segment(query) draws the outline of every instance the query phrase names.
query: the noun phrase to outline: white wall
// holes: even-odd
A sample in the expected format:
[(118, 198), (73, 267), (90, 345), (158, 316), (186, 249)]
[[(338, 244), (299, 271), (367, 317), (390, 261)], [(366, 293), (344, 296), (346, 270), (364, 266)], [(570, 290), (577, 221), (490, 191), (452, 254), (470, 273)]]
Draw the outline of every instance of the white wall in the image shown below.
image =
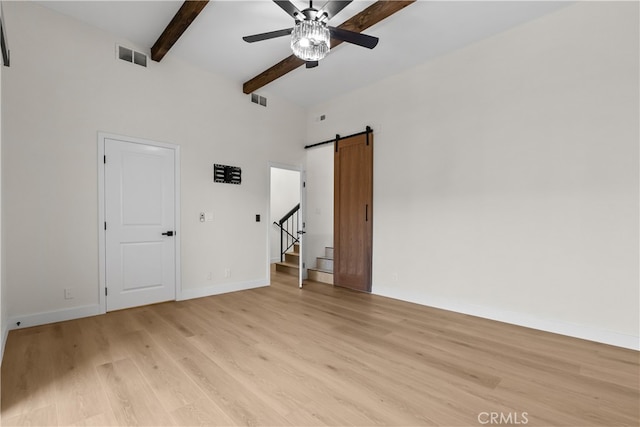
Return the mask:
[[(9, 2), (4, 5), (8, 21), (21, 23), (12, 27), (12, 67), (3, 71), (3, 196), (8, 310), (11, 320), (22, 319), (23, 325), (94, 312), (98, 299), (97, 131), (102, 131), (181, 145), (181, 208), (182, 299), (266, 284), (268, 279), (268, 221), (255, 222), (255, 215), (269, 216), (269, 163), (302, 164), (304, 157), (305, 115), (296, 107), (269, 94), (269, 108), (252, 104), (239, 85), (191, 66), (168, 54), (160, 64), (150, 61), (147, 69), (115, 59), (115, 42), (136, 47), (109, 34), (29, 2)], [(238, 186), (213, 183), (214, 162), (242, 167), (242, 184)], [(214, 222), (199, 223), (199, 212), (213, 211)], [(62, 292), (64, 287), (71, 287), (76, 298), (64, 301)], [(226, 268), (231, 269), (231, 278), (223, 277)]]
[[(637, 349), (639, 332), (638, 224), (639, 84), (638, 2), (581, 2), (457, 51), (406, 72), (311, 109), (307, 118), (309, 143), (364, 130), (366, 124), (375, 128), (373, 293)], [(327, 234), (329, 220), (309, 214), (308, 233)], [(309, 189), (322, 185), (312, 179), (314, 161), (307, 161)], [(325, 202), (311, 200), (316, 193), (309, 191), (309, 206)], [(328, 118), (321, 123), (313, 119), (322, 113)]]
[(271, 263), (280, 261), (280, 232), (278, 228), (272, 225), (274, 221), (278, 221), (294, 207), (300, 202), (300, 171), (271, 167), (270, 194), (270, 250)]

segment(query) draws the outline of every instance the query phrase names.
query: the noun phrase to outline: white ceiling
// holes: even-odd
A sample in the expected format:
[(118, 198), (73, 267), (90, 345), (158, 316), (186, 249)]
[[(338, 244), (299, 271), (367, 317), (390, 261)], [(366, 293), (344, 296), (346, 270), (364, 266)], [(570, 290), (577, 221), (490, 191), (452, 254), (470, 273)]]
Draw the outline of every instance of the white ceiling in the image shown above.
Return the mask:
[[(430, 1), (422, 0), (411, 5), (364, 32), (381, 38), (378, 46), (372, 50), (344, 43), (333, 51), (314, 69), (298, 68), (259, 91), (284, 97), (302, 106), (310, 106), (392, 75), (441, 55), (551, 12), (570, 3), (566, 1)], [(270, 0), (240, 1), (224, 1), (212, 0), (168, 53), (221, 75), (237, 83), (240, 92), (243, 83), (291, 54), (288, 36), (251, 44), (243, 42), (242, 36), (292, 27), (292, 19)], [(108, 31), (141, 47), (151, 47), (180, 7), (183, 1), (42, 1), (42, 5)], [(375, 1), (356, 0), (331, 20), (330, 25), (337, 26)], [(299, 0), (292, 1), (301, 10), (309, 4)], [(316, 8), (324, 2), (316, 2)]]

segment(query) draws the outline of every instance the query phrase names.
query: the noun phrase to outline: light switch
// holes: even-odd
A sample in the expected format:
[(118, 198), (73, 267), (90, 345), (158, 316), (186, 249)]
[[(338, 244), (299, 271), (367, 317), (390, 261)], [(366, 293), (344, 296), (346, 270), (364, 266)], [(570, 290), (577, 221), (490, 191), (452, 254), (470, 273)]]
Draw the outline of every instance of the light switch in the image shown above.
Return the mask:
[(213, 220), (213, 212), (205, 212), (205, 220), (208, 222), (212, 222)]

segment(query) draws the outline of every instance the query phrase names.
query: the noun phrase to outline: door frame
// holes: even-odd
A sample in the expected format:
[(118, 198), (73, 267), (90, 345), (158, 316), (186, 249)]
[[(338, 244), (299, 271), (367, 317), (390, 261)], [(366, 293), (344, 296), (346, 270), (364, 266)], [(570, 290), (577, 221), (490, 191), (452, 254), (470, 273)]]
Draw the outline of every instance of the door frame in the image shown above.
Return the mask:
[[(300, 217), (303, 224), (306, 222), (306, 197), (304, 197), (306, 176), (305, 171), (302, 165), (293, 165), (274, 162), (268, 162), (269, 184), (269, 196), (267, 200), (267, 212), (269, 212), (269, 218), (267, 230), (267, 261), (266, 265), (267, 279), (270, 284), (271, 280), (271, 226), (274, 220), (271, 216), (270, 212), (271, 196), (271, 169), (274, 168), (299, 172), (300, 180)], [(299, 287), (302, 287), (302, 282), (307, 279), (306, 263), (304, 259), (304, 239), (302, 239), (302, 245), (300, 245), (301, 255), (300, 253), (299, 274)], [(306, 268), (302, 268), (304, 264)]]
[(138, 144), (169, 149), (173, 150), (175, 155), (174, 160), (175, 197), (174, 201), (175, 217), (175, 291), (174, 300), (180, 300), (182, 291), (181, 282), (181, 244), (180, 193), (181, 189), (180, 180), (180, 149), (179, 145), (103, 132), (98, 132), (98, 155), (97, 159), (98, 167), (98, 259), (99, 282), (98, 293), (100, 314), (106, 313), (106, 297), (105, 293), (106, 285), (106, 231), (104, 227), (106, 218), (105, 211), (105, 199), (106, 195), (105, 186), (105, 139), (113, 139), (134, 144)]

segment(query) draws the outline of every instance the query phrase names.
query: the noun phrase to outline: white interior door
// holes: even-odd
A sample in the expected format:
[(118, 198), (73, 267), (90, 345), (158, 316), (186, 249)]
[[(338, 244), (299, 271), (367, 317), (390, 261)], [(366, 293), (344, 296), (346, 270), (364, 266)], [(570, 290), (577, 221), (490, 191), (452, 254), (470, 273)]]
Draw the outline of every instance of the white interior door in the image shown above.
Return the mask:
[(176, 299), (176, 265), (175, 190), (175, 151), (168, 148), (105, 138), (105, 239), (106, 307), (108, 311), (172, 300)]

